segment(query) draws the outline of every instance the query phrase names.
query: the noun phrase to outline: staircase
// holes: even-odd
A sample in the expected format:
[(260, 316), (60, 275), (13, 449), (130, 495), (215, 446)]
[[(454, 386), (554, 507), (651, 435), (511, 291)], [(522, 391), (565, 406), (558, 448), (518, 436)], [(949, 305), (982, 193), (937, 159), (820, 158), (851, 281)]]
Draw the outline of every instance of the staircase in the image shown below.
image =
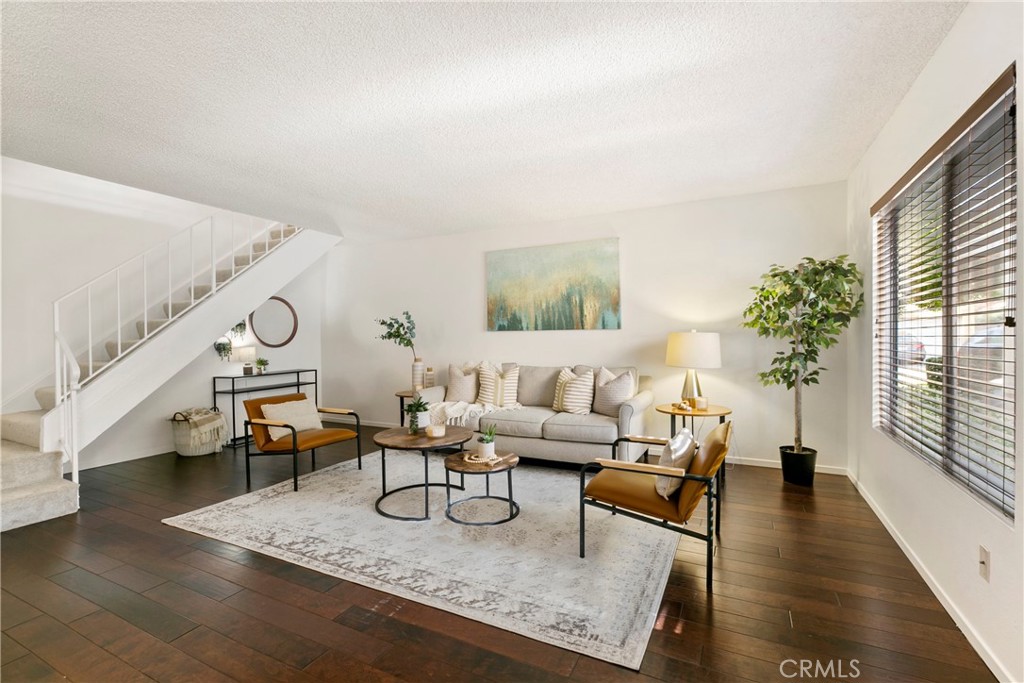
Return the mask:
[[(212, 216), (208, 226), (193, 225), (176, 236), (61, 298), (54, 305), (56, 375), (52, 385), (35, 390), (40, 409), (0, 415), (0, 526), (4, 531), (77, 511), (78, 505), (78, 453), (86, 446), (181, 369), (232, 326), (311, 265), (341, 238), (281, 224), (254, 224), (248, 216), (240, 238), (234, 214), (227, 229), (219, 230)], [(71, 481), (64, 478), (65, 464), (70, 469)], [(186, 255), (175, 262), (176, 251)]]
[(53, 407), (53, 389), (44, 389), (35, 392), (42, 409), (8, 414), (0, 417), (0, 494), (0, 530), (4, 531), (75, 512), (78, 507), (78, 484), (63, 478), (62, 453), (58, 451), (44, 452), (40, 450), (41, 437), (40, 432), (42, 416)]

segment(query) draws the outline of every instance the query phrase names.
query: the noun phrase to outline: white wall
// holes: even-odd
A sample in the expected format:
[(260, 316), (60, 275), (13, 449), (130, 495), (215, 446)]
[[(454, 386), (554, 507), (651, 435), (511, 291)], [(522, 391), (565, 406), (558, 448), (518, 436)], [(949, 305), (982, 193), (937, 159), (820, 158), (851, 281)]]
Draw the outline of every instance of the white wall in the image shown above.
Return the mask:
[[(222, 361), (213, 349), (211, 339), (211, 346), (153, 394), (136, 407), (81, 452), (81, 468), (85, 469), (167, 452), (174, 450), (172, 430), (167, 420), (176, 411), (191, 407), (213, 405), (212, 376), (242, 375), (242, 364)], [(270, 370), (284, 370), (296, 368), (320, 369), (323, 302), (325, 288), (324, 259), (307, 270), (278, 293), (295, 307), (299, 322), (298, 331), (292, 342), (281, 348), (259, 347), (249, 331), (241, 340), (232, 340), (237, 346), (257, 344), (258, 355), (270, 361)], [(230, 421), (231, 396), (220, 396), (217, 401)], [(236, 403), (238, 413), (242, 412), (241, 401), (248, 396), (239, 396)], [(243, 434), (239, 423), (238, 434)]]
[[(377, 424), (398, 424), (398, 404), (392, 393), (410, 385), (410, 351), (377, 339), (381, 329), (373, 320), (410, 310), (418, 324), (417, 352), (445, 378), (448, 363), (485, 359), (543, 365), (575, 364), (635, 365), (655, 379), (656, 403), (677, 401), (684, 372), (663, 365), (667, 333), (691, 328), (722, 333), (723, 368), (700, 372), (703, 388), (711, 401), (734, 408), (736, 457), (776, 464), (779, 445), (792, 443), (792, 397), (781, 388), (762, 388), (754, 373), (766, 367), (777, 345), (740, 326), (741, 313), (761, 275), (774, 262), (790, 264), (805, 256), (826, 257), (845, 252), (845, 184), (838, 183), (536, 225), (372, 245), (340, 245), (329, 255), (324, 346), (327, 397), (333, 404), (358, 407), (364, 420)], [(486, 251), (607, 237), (619, 237), (623, 329), (612, 331), (486, 332), (484, 257)], [(825, 357), (829, 370), (820, 387), (810, 388), (805, 405), (805, 443), (819, 448), (821, 466), (845, 471), (845, 375), (843, 350), (834, 350)], [(653, 433), (667, 434), (668, 416), (658, 415), (650, 422)]]
[[(872, 428), (871, 329), (867, 316), (854, 326), (849, 352), (849, 402), (848, 429), (851, 476), (984, 658), (1003, 680), (1024, 682), (1024, 522), (1024, 478), (1017, 474), (1017, 522), (1011, 523)], [(874, 235), (868, 208), (922, 155), (1012, 62), (1022, 65), (1022, 4), (970, 4), (850, 177), (848, 204), (849, 238), (854, 259), (868, 264)], [(992, 555), (990, 584), (978, 577), (978, 544), (988, 547)], [(1021, 354), (1018, 344), (1017, 387), (1023, 386)], [(1024, 433), (1019, 409), (1016, 434)]]

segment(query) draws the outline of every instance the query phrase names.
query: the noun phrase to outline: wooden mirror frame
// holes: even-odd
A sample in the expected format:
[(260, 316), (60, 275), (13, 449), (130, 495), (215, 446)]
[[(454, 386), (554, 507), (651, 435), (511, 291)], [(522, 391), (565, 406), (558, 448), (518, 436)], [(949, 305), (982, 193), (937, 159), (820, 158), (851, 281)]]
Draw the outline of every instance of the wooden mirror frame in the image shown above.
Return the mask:
[(267, 302), (277, 300), (286, 306), (291, 314), (293, 322), (291, 331), (289, 335), (283, 342), (277, 343), (268, 342), (259, 335), (254, 324), (254, 316), (256, 311), (251, 312), (248, 318), (248, 322), (249, 328), (253, 335), (260, 344), (269, 348), (280, 348), (290, 343), (294, 338), (297, 333), (298, 327), (298, 316), (293, 306), (285, 299), (276, 295), (270, 297)]

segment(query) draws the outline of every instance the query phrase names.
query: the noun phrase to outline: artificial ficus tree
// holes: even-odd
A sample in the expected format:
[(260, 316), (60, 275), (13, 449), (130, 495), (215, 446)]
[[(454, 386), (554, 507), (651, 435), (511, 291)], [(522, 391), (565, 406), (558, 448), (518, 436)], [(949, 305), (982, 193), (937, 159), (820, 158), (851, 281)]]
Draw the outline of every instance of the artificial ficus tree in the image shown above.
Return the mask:
[(762, 278), (761, 285), (752, 288), (755, 293), (754, 299), (743, 312), (744, 326), (756, 330), (759, 336), (786, 340), (788, 349), (777, 352), (768, 370), (757, 374), (763, 385), (783, 385), (794, 391), (794, 451), (802, 452), (802, 389), (804, 385), (818, 384), (820, 372), (828, 368), (818, 367), (820, 351), (836, 344), (841, 333), (861, 311), (863, 305), (862, 274), (845, 254), (832, 259), (820, 260), (805, 258), (795, 267), (773, 266)]

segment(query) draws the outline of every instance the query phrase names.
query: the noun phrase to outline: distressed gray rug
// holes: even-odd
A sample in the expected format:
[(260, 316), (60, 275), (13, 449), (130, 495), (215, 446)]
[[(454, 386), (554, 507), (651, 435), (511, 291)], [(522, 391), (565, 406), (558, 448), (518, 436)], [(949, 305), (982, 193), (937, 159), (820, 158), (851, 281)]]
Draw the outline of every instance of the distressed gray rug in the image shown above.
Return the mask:
[[(514, 470), (514, 494), (522, 509), (518, 518), (494, 527), (461, 526), (444, 518), (444, 487), (431, 488), (431, 520), (420, 522), (396, 521), (379, 516), (372, 505), (381, 492), (380, 457), (364, 455), (364, 470), (357, 470), (354, 462), (344, 462), (301, 477), (299, 492), (293, 492), (291, 480), (208, 507), (164, 520), (166, 524), (230, 543), (586, 655), (638, 670), (672, 564), (678, 534), (589, 508), (587, 512), (587, 558), (578, 557), (578, 473), (523, 465)], [(388, 451), (387, 464), (389, 489), (423, 480), (422, 457)], [(496, 519), (508, 514), (507, 504), (486, 500), (468, 502), (457, 508), (458, 515), (471, 520)], [(422, 515), (423, 495), (421, 489), (397, 493), (381, 505), (392, 514)], [(467, 492), (453, 491), (453, 498), (483, 494), (484, 477), (466, 476)], [(445, 481), (441, 456), (431, 456), (431, 481)], [(504, 474), (491, 476), (492, 494), (505, 495)]]

